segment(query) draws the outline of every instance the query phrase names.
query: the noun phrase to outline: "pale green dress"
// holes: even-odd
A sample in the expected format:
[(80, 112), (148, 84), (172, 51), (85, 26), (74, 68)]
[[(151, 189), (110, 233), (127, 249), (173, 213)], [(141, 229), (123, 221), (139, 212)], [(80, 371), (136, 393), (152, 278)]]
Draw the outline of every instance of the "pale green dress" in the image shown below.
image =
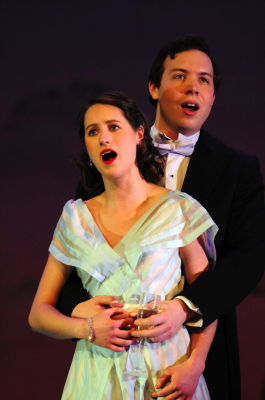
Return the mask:
[[(170, 299), (180, 291), (183, 284), (179, 248), (186, 245), (204, 233), (206, 250), (211, 261), (215, 258), (213, 239), (217, 230), (216, 226), (205, 209), (191, 197), (178, 191), (173, 191), (165, 194), (139, 219), (115, 247), (111, 248), (100, 231), (88, 209), (81, 199), (67, 202), (57, 225), (49, 251), (56, 258), (66, 265), (75, 266), (84, 286), (91, 296), (102, 295), (122, 295), (125, 301), (134, 293), (140, 293), (144, 291), (161, 295), (162, 299)], [(145, 343), (143, 361), (148, 373), (148, 378), (125, 379), (123, 373), (130, 363), (131, 351), (117, 353), (84, 340), (78, 341), (62, 396), (62, 400), (83, 400), (87, 399), (104, 400), (137, 400), (150, 399), (157, 379), (166, 367), (184, 361), (188, 351), (190, 339), (187, 329), (183, 326), (172, 338), (161, 343)], [(192, 400), (208, 400), (210, 397), (203, 377), (202, 376)]]

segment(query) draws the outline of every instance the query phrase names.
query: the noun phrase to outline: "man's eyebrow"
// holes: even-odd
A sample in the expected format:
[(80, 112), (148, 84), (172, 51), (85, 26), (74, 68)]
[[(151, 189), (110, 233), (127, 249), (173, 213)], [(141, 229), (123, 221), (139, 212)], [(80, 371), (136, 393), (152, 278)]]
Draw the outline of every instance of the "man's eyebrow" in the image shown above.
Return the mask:
[(210, 77), (213, 78), (213, 74), (212, 74), (208, 72), (200, 72), (199, 75), (205, 75)]
[(178, 72), (176, 71), (181, 72), (188, 72), (188, 70), (181, 68), (173, 68), (168, 72), (172, 73), (173, 72)]
[[(182, 72), (186, 73), (190, 71), (187, 70), (182, 68), (173, 68), (169, 71), (170, 73), (177, 72)], [(213, 74), (210, 73), (205, 71), (206, 72), (202, 71), (198, 73), (198, 75), (202, 75), (211, 77), (212, 78), (213, 78)]]

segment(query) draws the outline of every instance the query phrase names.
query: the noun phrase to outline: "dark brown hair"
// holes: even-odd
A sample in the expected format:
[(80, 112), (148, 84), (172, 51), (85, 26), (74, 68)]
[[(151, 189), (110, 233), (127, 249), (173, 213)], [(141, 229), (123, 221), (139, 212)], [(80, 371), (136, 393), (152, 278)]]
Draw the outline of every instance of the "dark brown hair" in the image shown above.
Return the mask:
[[(220, 76), (219, 69), (215, 61), (210, 52), (210, 50), (204, 38), (197, 36), (186, 36), (186, 37), (177, 39), (169, 42), (165, 45), (159, 50), (153, 63), (150, 69), (149, 76), (149, 83), (155, 84), (155, 87), (159, 88), (161, 83), (162, 76), (164, 71), (164, 62), (168, 55), (171, 59), (175, 59), (175, 54), (194, 49), (199, 50), (207, 55), (210, 59), (212, 64), (213, 70), (213, 75), (214, 89), (216, 93), (220, 85)], [(153, 105), (157, 105), (157, 100), (154, 100), (150, 95), (149, 100)]]
[[(104, 91), (103, 93), (88, 101), (85, 107), (80, 114), (80, 119), (79, 134), (82, 140), (84, 146), (84, 137), (85, 133), (84, 124), (84, 118), (85, 114), (90, 107), (95, 104), (103, 104), (112, 105), (119, 108), (123, 113), (125, 117), (135, 131), (142, 125), (144, 129), (144, 137), (139, 145), (137, 145), (136, 162), (141, 175), (147, 182), (158, 183), (163, 175), (163, 160), (160, 154), (152, 144), (152, 140), (149, 133), (149, 129), (145, 117), (132, 98), (121, 92), (115, 91)], [(104, 191), (104, 185), (101, 175), (95, 167), (94, 165), (91, 165), (90, 159), (85, 148), (84, 148), (78, 161), (81, 174), (81, 185), (86, 191), (89, 197), (97, 195)]]

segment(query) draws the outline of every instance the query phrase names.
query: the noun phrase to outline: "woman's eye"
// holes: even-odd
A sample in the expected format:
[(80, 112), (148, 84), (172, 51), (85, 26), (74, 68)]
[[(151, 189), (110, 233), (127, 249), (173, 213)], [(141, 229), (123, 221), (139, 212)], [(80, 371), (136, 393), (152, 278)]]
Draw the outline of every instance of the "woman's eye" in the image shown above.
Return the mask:
[(119, 129), (119, 126), (115, 124), (113, 124), (110, 126), (110, 130), (113, 131), (115, 131)]
[(88, 136), (95, 136), (97, 132), (96, 129), (92, 129), (88, 131)]

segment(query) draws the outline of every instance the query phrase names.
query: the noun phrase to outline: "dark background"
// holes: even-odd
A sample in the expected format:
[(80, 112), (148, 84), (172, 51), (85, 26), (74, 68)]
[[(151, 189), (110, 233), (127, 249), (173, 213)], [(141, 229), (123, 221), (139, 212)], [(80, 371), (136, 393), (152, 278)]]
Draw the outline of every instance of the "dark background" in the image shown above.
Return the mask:
[[(147, 100), (147, 79), (149, 67), (157, 50), (168, 40), (187, 34), (199, 34), (207, 39), (221, 68), (223, 83), (210, 118), (205, 126), (209, 131), (229, 144), (259, 157), (264, 175), (265, 169), (264, 140), (265, 46), (264, 1), (195, 1), (151, 0), (81, 1), (0, 0), (0, 110), (2, 191), (1, 198), (1, 303), (2, 307), (1, 330), (1, 399), (22, 400), (26, 399), (53, 400), (59, 399), (75, 345), (69, 341), (58, 341), (32, 333), (27, 324), (27, 316), (47, 255), (47, 249), (58, 217), (65, 202), (73, 196), (77, 180), (77, 171), (70, 161), (79, 148), (76, 130), (76, 116), (86, 93), (101, 87), (120, 89), (135, 97), (152, 122), (154, 113)], [(255, 291), (238, 308), (242, 377), (243, 400), (261, 400), (265, 390), (264, 377), (264, 335), (264, 286), (264, 279)]]

